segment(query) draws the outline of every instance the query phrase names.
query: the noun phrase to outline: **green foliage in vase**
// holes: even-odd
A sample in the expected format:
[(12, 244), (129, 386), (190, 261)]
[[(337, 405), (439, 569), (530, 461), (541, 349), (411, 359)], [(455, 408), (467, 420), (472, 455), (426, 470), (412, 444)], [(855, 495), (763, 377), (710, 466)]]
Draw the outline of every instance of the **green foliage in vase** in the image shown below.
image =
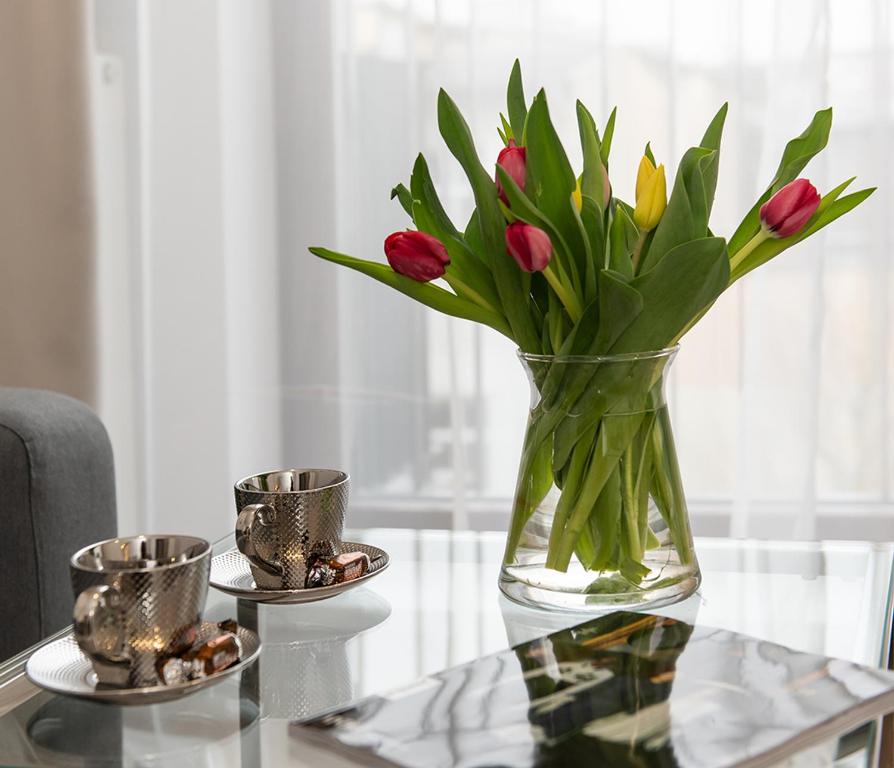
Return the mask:
[[(442, 90), (438, 95), (437, 116), (441, 136), (468, 179), (475, 205), (463, 230), (450, 219), (441, 203), (424, 157), (419, 154), (407, 186), (398, 183), (391, 193), (411, 218), (415, 229), (390, 235), (384, 244), (388, 264), (366, 261), (319, 247), (309, 249), (319, 257), (355, 269), (439, 311), (486, 325), (513, 340), (522, 353), (544, 356), (548, 362), (530, 367), (542, 398), (530, 414), (505, 560), (511, 563), (528, 519), (555, 483), (561, 493), (552, 525), (547, 566), (564, 572), (574, 556), (590, 571), (611, 571), (635, 585), (641, 577), (643, 554), (658, 543), (642, 512), (651, 498), (663, 517), (682, 562), (691, 556), (691, 541), (679, 477), (665, 410), (655, 395), (667, 357), (655, 357), (655, 365), (642, 365), (642, 356), (676, 345), (731, 284), (859, 205), (874, 189), (846, 193), (852, 178), (821, 196), (808, 180), (797, 176), (828, 141), (832, 109), (819, 110), (805, 130), (786, 145), (773, 179), (728, 239), (710, 228), (727, 104), (718, 109), (699, 143), (683, 152), (668, 196), (666, 173), (647, 144), (637, 175), (635, 200), (628, 204), (612, 193), (610, 156), (617, 114), (613, 109), (601, 134), (591, 112), (579, 101), (576, 106), (583, 167), (575, 172), (553, 123), (544, 90), (527, 102), (517, 60), (508, 81), (506, 110), (497, 129), (505, 145), (493, 167), (482, 164), (470, 130), (455, 102)], [(570, 356), (593, 358), (593, 365), (571, 366), (555, 363)]]

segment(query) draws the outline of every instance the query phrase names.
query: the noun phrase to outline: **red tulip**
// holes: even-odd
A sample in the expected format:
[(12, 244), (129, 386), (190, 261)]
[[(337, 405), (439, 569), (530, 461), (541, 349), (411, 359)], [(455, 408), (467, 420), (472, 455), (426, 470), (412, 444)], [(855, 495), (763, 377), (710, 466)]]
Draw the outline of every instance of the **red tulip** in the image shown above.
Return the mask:
[(516, 261), (521, 269), (527, 272), (541, 272), (548, 266), (552, 252), (551, 240), (546, 232), (539, 228), (522, 222), (516, 222), (507, 226), (505, 236), (508, 252)]
[[(526, 167), (526, 148), (517, 146), (514, 140), (510, 140), (508, 145), (498, 154), (497, 165), (503, 168), (506, 172), (521, 189), (525, 189)], [(498, 175), (496, 181), (499, 196), (507, 206), (509, 203), (501, 184)]]
[(384, 248), (387, 260), (395, 272), (421, 282), (428, 282), (444, 275), (446, 267), (451, 262), (446, 248), (437, 238), (419, 231), (402, 231), (393, 233), (385, 239)]
[(773, 195), (760, 209), (760, 216), (763, 227), (774, 237), (784, 238), (798, 233), (816, 211), (821, 199), (816, 189), (807, 179), (799, 178), (786, 185)]

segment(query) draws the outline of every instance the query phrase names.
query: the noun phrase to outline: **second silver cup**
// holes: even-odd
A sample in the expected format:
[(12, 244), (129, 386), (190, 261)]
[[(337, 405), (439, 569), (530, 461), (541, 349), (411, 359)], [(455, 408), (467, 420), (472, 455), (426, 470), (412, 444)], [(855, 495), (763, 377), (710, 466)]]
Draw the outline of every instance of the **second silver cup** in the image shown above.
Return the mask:
[(349, 493), (350, 477), (342, 471), (327, 469), (291, 469), (266, 472), (245, 478), (234, 485), (237, 512), (236, 535), (237, 548), (248, 558), (257, 587), (263, 589), (304, 589), (308, 559), (313, 552), (331, 550), (338, 552), (343, 533)]

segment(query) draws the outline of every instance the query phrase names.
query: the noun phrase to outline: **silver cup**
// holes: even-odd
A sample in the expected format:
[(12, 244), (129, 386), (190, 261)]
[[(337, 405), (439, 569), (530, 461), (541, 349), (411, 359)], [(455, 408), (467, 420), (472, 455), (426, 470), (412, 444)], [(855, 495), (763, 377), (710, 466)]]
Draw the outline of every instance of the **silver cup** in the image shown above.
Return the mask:
[(237, 517), (236, 528), (236, 545), (249, 561), (256, 585), (263, 589), (299, 589), (304, 587), (308, 558), (314, 551), (332, 548), (336, 554), (342, 537), (349, 492), (350, 479), (347, 474), (338, 470), (318, 469), (291, 469), (267, 472), (245, 478), (235, 485)]
[(75, 596), (74, 635), (81, 649), (91, 660), (99, 682), (119, 686), (141, 686), (158, 684), (155, 663), (158, 655), (183, 650), (201, 621), (207, 595), (212, 546), (204, 539), (177, 535), (140, 535), (132, 537), (111, 539), (88, 546), (75, 554), (70, 561), (70, 575)]

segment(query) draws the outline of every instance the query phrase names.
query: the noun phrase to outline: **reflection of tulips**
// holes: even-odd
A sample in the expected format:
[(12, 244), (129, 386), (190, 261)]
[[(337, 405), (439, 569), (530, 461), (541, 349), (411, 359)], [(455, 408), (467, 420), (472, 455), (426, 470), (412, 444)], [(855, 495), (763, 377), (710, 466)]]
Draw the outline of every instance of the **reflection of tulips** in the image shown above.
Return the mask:
[(437, 238), (419, 231), (394, 232), (385, 240), (384, 247), (387, 260), (395, 272), (420, 282), (427, 282), (443, 276), (450, 259), (445, 247)]
[(766, 202), (760, 209), (761, 224), (773, 237), (780, 238), (788, 237), (801, 231), (818, 207), (821, 199), (815, 188), (808, 179), (799, 178), (783, 187)]
[(531, 703), (528, 718), (544, 738), (538, 746), (543, 765), (675, 765), (670, 737), (669, 703), (678, 660), (694, 630), (691, 625), (664, 617), (627, 613), (616, 613), (596, 619), (585, 625), (556, 633), (516, 649)]

